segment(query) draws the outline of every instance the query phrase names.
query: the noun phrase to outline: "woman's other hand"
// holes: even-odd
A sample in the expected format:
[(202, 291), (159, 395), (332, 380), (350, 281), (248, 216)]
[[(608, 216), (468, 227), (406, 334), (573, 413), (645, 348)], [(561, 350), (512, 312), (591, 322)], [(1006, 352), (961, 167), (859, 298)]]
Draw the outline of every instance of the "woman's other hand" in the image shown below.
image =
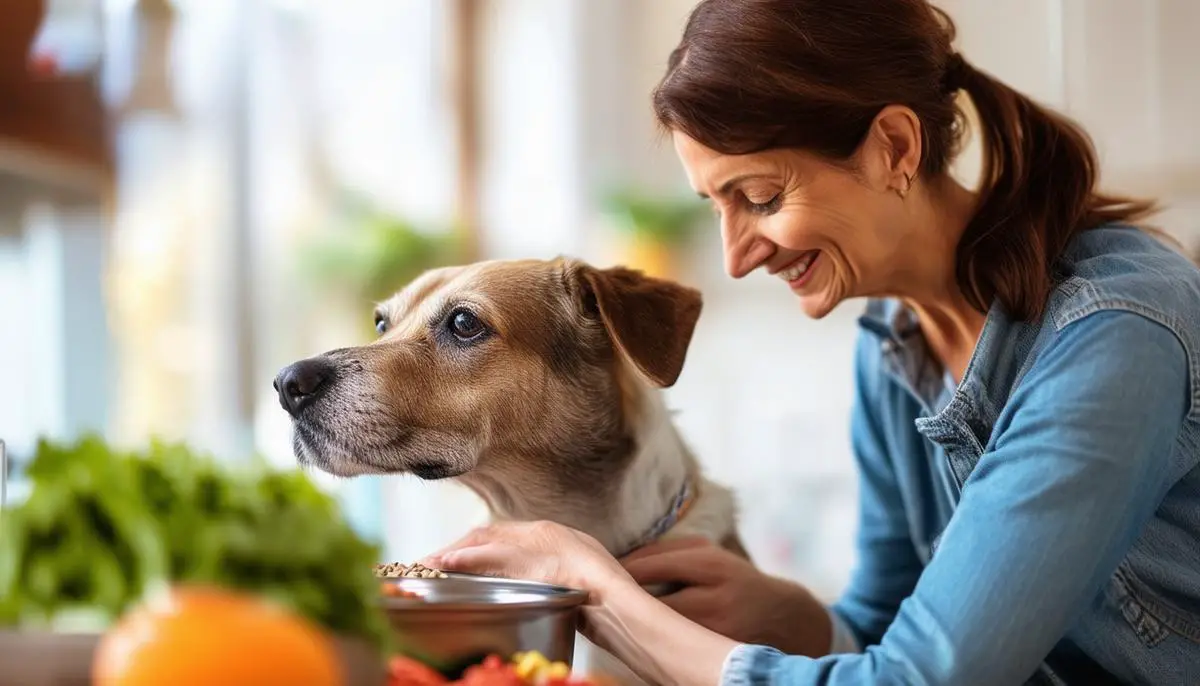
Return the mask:
[(622, 562), (635, 581), (643, 586), (669, 584), (683, 587), (659, 599), (683, 616), (717, 633), (741, 642), (771, 646), (789, 654), (817, 657), (827, 654), (831, 643), (832, 627), (827, 610), (811, 593), (799, 585), (764, 574), (746, 559), (703, 539), (675, 539), (649, 545), (624, 558)]

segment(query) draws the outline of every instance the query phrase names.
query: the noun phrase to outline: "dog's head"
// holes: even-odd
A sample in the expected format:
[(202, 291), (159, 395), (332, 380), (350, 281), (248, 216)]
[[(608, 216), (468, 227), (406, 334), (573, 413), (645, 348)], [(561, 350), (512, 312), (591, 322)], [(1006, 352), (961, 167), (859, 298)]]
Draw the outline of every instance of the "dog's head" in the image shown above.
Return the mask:
[(427, 480), (475, 473), (556, 484), (557, 492), (593, 488), (631, 456), (633, 445), (627, 415), (638, 394), (629, 387), (630, 369), (656, 387), (672, 386), (680, 373), (702, 305), (699, 291), (624, 268), (599, 269), (573, 259), (496, 261), (428, 271), (375, 311), (379, 339), (365, 346), (337, 350), (287, 366), (274, 381), (281, 403), (294, 419), (294, 446), (298, 461), (334, 474), (411, 473)]

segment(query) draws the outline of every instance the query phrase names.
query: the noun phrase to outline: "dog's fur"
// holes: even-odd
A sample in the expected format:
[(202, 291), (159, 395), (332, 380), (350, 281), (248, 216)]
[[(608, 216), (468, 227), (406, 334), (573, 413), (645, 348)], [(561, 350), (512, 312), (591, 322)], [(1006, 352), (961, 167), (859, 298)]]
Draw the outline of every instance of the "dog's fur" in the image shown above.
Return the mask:
[[(697, 485), (693, 505), (666, 536), (703, 536), (745, 555), (736, 533), (734, 501), (728, 490), (703, 478), (699, 465), (680, 437), (658, 389), (673, 385), (681, 372), (702, 304), (699, 291), (621, 267), (599, 269), (575, 259), (496, 261), (428, 271), (376, 310), (383, 334), (366, 346), (336, 350), (297, 364), (316, 366), (324, 379), (300, 407), (283, 402), (294, 419), (297, 460), (336, 475), (412, 473), (423, 479), (455, 478), (480, 495), (495, 520), (554, 520), (592, 535), (614, 554), (626, 553), (667, 510), (686, 479)], [(471, 312), (484, 329), (467, 342), (454, 333), (453, 321), (460, 311)], [(276, 380), (286, 388), (289, 369)]]

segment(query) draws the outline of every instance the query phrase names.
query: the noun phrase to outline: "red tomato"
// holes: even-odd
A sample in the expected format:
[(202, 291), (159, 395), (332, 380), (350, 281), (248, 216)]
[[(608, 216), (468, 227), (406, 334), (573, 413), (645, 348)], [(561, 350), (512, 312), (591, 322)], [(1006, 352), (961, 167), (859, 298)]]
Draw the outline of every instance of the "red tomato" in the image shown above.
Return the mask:
[(436, 671), (420, 662), (404, 657), (396, 656), (389, 661), (388, 686), (441, 686), (450, 683)]
[(498, 658), (494, 660), (486, 660), (483, 664), (470, 667), (465, 671), (462, 678), (456, 684), (460, 686), (526, 686), (525, 682), (517, 675), (512, 666), (500, 663)]
[(500, 656), (493, 654), (488, 656), (482, 661), (481, 666), (487, 669), (498, 669), (506, 667), (507, 665)]

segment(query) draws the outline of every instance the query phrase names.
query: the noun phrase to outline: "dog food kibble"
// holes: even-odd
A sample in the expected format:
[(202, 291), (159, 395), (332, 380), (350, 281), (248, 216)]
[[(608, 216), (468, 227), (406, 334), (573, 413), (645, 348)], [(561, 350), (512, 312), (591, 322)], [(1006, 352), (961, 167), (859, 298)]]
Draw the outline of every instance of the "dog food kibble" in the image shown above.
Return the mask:
[(377, 564), (375, 571), (377, 577), (386, 578), (448, 578), (446, 574), (438, 570), (428, 568), (418, 563), (407, 565), (400, 563)]

